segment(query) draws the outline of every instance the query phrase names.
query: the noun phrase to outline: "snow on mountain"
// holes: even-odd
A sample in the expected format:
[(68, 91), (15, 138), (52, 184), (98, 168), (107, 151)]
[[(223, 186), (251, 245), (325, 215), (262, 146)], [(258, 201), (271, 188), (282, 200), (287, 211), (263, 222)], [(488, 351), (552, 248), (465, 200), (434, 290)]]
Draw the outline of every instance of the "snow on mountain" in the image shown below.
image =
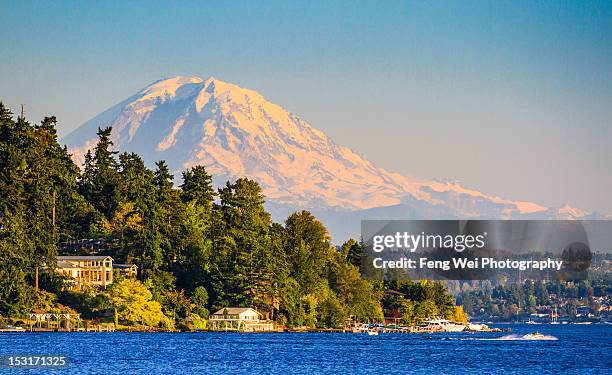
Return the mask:
[(428, 181), (412, 179), (377, 167), (361, 155), (340, 145), (296, 115), (268, 101), (259, 93), (211, 77), (205, 80), (198, 77), (177, 76), (155, 82), (138, 93), (98, 115), (64, 138), (76, 161), (81, 163), (87, 150), (95, 144), (97, 127), (113, 126), (112, 139), (119, 151), (136, 151), (149, 163), (164, 158), (176, 173), (200, 163), (220, 182), (242, 176), (255, 179), (262, 185), (268, 201), (281, 212), (303, 208), (325, 213), (339, 212), (343, 215), (371, 210), (378, 212), (381, 207), (391, 207), (386, 211), (400, 210), (402, 218), (516, 218), (523, 217), (546, 218), (584, 218), (588, 213), (568, 206), (552, 209), (530, 202), (514, 201), (484, 194), (476, 190), (466, 188), (456, 181), (440, 180)]

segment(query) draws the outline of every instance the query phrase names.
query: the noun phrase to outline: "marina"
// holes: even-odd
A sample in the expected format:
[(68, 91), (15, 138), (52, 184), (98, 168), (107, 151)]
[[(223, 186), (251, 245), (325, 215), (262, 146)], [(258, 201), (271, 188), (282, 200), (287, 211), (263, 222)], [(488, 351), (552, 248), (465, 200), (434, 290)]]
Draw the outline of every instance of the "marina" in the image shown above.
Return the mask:
[[(444, 319), (437, 317), (433, 317), (424, 321), (423, 324), (406, 326), (395, 324), (362, 324), (354, 323), (350, 328), (350, 332), (357, 334), (364, 333), (371, 335), (375, 335), (389, 333), (411, 334), (426, 333), (435, 333), (482, 332), (501, 332), (505, 330), (498, 328), (489, 328), (486, 324), (480, 323), (471, 323), (467, 324), (451, 322), (450, 320)], [(348, 328), (336, 331), (345, 332), (349, 332)], [(506, 329), (505, 331), (510, 331), (510, 329)]]

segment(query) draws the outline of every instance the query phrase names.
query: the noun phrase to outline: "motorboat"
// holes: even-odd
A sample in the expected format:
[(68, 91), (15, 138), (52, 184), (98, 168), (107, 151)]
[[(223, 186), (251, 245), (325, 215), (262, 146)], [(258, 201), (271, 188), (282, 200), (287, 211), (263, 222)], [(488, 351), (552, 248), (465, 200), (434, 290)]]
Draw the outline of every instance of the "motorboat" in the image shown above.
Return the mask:
[(541, 340), (546, 338), (546, 336), (541, 333), (537, 331), (534, 333), (525, 334), (522, 338), (526, 340)]
[(486, 324), (478, 323), (468, 323), (467, 328), (468, 331), (479, 331), (488, 330), (489, 328)]
[(352, 330), (353, 333), (367, 333), (370, 329), (370, 325), (366, 324), (361, 324), (353, 327)]
[(433, 318), (425, 321), (427, 325), (426, 328), (431, 331), (450, 332), (460, 332), (464, 331), (466, 327), (464, 324), (460, 324), (452, 322), (446, 319), (437, 318)]

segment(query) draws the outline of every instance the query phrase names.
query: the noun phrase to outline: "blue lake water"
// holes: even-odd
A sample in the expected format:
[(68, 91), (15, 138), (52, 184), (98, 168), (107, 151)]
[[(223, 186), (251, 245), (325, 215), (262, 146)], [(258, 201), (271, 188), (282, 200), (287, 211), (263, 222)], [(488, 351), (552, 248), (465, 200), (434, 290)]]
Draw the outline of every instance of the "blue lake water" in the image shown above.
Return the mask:
[[(343, 333), (284, 333), (266, 334), (200, 333), (0, 333), (0, 354), (65, 354), (71, 359), (68, 368), (44, 373), (90, 374), (163, 374), (176, 373), (199, 374), (302, 374), (335, 373), (368, 374), (415, 373), (541, 373), (612, 374), (612, 325), (509, 325), (500, 327), (513, 329), (511, 333), (448, 334), (384, 334), (372, 336)], [(554, 341), (528, 341), (511, 339), (536, 330), (559, 339)], [(0, 373), (41, 373), (40, 369), (18, 371), (2, 369)]]

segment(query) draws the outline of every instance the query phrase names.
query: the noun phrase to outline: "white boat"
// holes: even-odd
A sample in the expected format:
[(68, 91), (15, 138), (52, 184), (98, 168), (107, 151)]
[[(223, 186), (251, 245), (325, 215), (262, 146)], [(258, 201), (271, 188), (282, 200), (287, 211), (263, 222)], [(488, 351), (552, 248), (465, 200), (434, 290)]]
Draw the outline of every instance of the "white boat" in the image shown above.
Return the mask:
[(0, 332), (25, 332), (26, 330), (22, 327), (15, 326), (11, 325), (7, 325), (1, 328), (0, 327)]
[(486, 330), (489, 328), (486, 324), (472, 323), (468, 323), (467, 328), (467, 330), (472, 331), (481, 331)]
[(446, 319), (434, 318), (424, 321), (427, 325), (426, 327), (431, 331), (454, 332), (461, 332), (465, 330), (466, 326), (463, 324), (454, 323)]
[(370, 326), (367, 324), (360, 324), (353, 327), (352, 330), (353, 333), (366, 333), (370, 330)]
[(367, 333), (369, 336), (376, 336), (378, 335), (378, 331), (376, 330), (368, 330)]
[(533, 333), (525, 334), (522, 338), (526, 340), (541, 340), (546, 338), (544, 335), (539, 332), (535, 331), (537, 332)]

